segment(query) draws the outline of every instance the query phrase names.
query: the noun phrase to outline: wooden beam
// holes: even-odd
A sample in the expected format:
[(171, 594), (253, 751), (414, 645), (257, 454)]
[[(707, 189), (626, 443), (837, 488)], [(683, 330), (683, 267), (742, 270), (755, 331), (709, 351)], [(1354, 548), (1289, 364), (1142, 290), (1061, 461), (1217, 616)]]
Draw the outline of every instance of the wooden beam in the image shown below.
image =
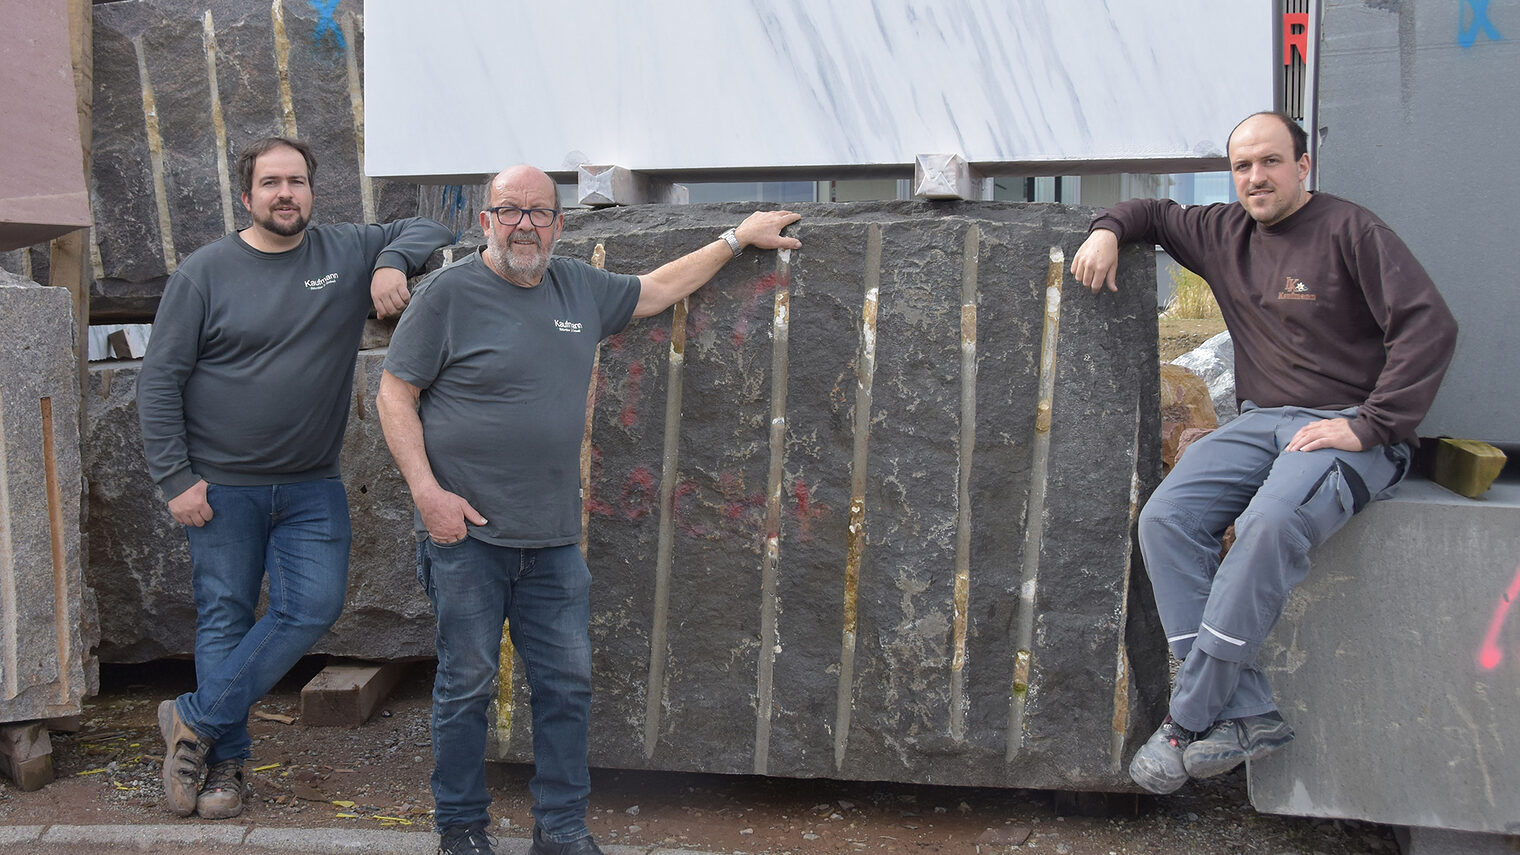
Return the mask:
[(389, 662), (385, 663), (348, 663), (330, 664), (303, 688), (301, 694), (301, 722), (308, 726), (337, 726), (356, 727), (368, 720), (378, 706), (390, 693), (405, 671), (405, 663)]

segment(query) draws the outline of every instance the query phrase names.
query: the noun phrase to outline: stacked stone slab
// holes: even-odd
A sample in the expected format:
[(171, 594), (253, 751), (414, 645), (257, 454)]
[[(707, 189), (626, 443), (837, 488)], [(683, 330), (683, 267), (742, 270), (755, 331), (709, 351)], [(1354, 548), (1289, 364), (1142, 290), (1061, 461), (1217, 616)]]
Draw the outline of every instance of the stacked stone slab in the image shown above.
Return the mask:
[[(1094, 296), (1070, 279), (1065, 261), (1084, 237), (1089, 212), (1052, 205), (875, 203), (800, 206), (799, 253), (746, 252), (678, 311), (637, 322), (602, 346), (588, 454), (588, 551), (593, 574), (593, 764), (607, 766), (1093, 790), (1128, 788), (1122, 764), (1159, 718), (1167, 690), (1164, 651), (1130, 537), (1136, 508), (1159, 476), (1154, 269), (1144, 250), (1128, 250), (1118, 292)], [(92, 516), (90, 575), (104, 605), (103, 658), (130, 661), (190, 652), (193, 621), (184, 544), (143, 471), (128, 367), (94, 370), (87, 450)], [(414, 578), (410, 499), (386, 451), (373, 406), (383, 352), (362, 353), (342, 465), (354, 514), (355, 545), (347, 611), (318, 651), (380, 659), (431, 654), (432, 616)], [(747, 209), (700, 205), (573, 213), (560, 253), (585, 258), (602, 242), (610, 270), (643, 272), (706, 243)], [(520, 664), (503, 687), (495, 756), (526, 760), (531, 742)], [(1042, 362), (1051, 376), (1047, 431), (1040, 401)], [(876, 287), (874, 326), (866, 324), (869, 282)], [(1059, 319), (1044, 349), (1048, 313)], [(673, 382), (672, 344), (682, 353)]]
[(95, 691), (95, 665), (89, 649), (96, 640), (94, 605), (83, 590), (79, 548), (80, 491), (79, 392), (71, 295), (64, 289), (47, 288), (0, 271), (0, 399), (0, 723), (78, 714), (82, 697)]
[[(240, 3), (187, 0), (123, 0), (95, 5), (92, 199), (98, 255), (91, 309), (96, 318), (150, 319), (169, 273), (185, 255), (227, 232), (223, 200), (231, 199), (234, 228), (247, 225), (247, 215), (237, 198), (236, 154), (244, 145), (262, 137), (292, 132), (313, 145), (317, 158), (315, 222), (386, 221), (416, 213), (417, 187), (385, 181), (368, 182), (362, 172), (362, 109), (350, 88), (350, 70), (362, 72), (362, 4), (356, 0), (333, 3)], [(43, 276), (45, 253), (32, 253), (34, 275)]]

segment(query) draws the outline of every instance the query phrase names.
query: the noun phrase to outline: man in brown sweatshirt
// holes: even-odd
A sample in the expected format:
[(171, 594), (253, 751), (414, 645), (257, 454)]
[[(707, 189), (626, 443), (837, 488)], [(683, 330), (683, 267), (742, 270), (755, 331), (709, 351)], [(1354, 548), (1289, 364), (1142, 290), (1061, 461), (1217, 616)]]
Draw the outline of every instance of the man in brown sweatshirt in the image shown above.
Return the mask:
[[(1372, 213), (1350, 202), (1303, 188), (1310, 166), (1305, 132), (1283, 113), (1255, 113), (1231, 133), (1227, 153), (1239, 202), (1186, 208), (1167, 200), (1130, 200), (1099, 213), (1073, 261), (1072, 274), (1095, 292), (1114, 289), (1120, 242), (1155, 243), (1210, 284), (1232, 336), (1241, 416), (1192, 445), (1148, 502), (1140, 517), (1141, 547), (1171, 651), (1181, 660), (1168, 717), (1130, 762), (1131, 778), (1151, 792), (1170, 793), (1191, 778), (1214, 776), (1285, 745), (1294, 735), (1277, 710), (1270, 685), (1254, 661), (1259, 647), (1281, 614), (1289, 592), (1309, 572), (1308, 553), (1371, 501), (1388, 496), (1406, 474), (1414, 432), (1430, 405), (1455, 349), (1456, 324), (1431, 280), (1400, 239)], [(1237, 540), (1222, 562), (1220, 536), (1233, 522)]]

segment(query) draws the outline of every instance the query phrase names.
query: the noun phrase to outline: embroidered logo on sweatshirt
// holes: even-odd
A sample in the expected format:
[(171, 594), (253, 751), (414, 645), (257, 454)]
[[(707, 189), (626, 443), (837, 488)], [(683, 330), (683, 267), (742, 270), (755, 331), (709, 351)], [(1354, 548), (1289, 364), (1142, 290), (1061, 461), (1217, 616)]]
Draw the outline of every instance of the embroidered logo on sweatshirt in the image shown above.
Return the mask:
[(557, 329), (562, 332), (577, 333), (582, 332), (583, 323), (578, 322), (574, 322), (555, 319), (554, 323)]
[(1313, 301), (1317, 300), (1317, 296), (1311, 292), (1309, 286), (1300, 280), (1291, 276), (1285, 278), (1284, 288), (1276, 295), (1279, 300), (1302, 300)]
[(317, 279), (310, 279), (304, 280), (304, 286), (309, 290), (314, 291), (318, 291), (338, 281), (340, 273), (334, 272), (321, 277)]

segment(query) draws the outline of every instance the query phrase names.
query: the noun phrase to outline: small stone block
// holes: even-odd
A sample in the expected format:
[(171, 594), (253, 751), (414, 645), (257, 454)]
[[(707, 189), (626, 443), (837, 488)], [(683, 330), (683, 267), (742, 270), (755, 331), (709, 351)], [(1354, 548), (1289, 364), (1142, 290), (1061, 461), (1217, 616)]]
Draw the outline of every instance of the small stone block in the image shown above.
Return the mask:
[(404, 663), (390, 662), (377, 664), (336, 664), (327, 666), (301, 690), (301, 722), (308, 726), (340, 726), (355, 727), (364, 723), (394, 687), (404, 672)]
[(1444, 438), (1437, 440), (1433, 470), (1431, 480), (1452, 491), (1470, 498), (1476, 498), (1488, 490), (1505, 466), (1507, 459), (1503, 451), (1487, 443), (1475, 440)]
[(618, 205), (657, 204), (686, 204), (689, 200), (689, 189), (684, 185), (659, 180), (623, 167), (608, 165), (584, 164), (578, 167), (577, 194), (579, 203), (591, 207), (604, 207)]
[(51, 756), (51, 745), (47, 729), (43, 721), (0, 725), (0, 768), (22, 791), (34, 791), (55, 780)]
[(915, 157), (914, 194), (915, 198), (976, 200), (984, 197), (980, 191), (983, 183), (981, 177), (960, 154), (920, 154)]

